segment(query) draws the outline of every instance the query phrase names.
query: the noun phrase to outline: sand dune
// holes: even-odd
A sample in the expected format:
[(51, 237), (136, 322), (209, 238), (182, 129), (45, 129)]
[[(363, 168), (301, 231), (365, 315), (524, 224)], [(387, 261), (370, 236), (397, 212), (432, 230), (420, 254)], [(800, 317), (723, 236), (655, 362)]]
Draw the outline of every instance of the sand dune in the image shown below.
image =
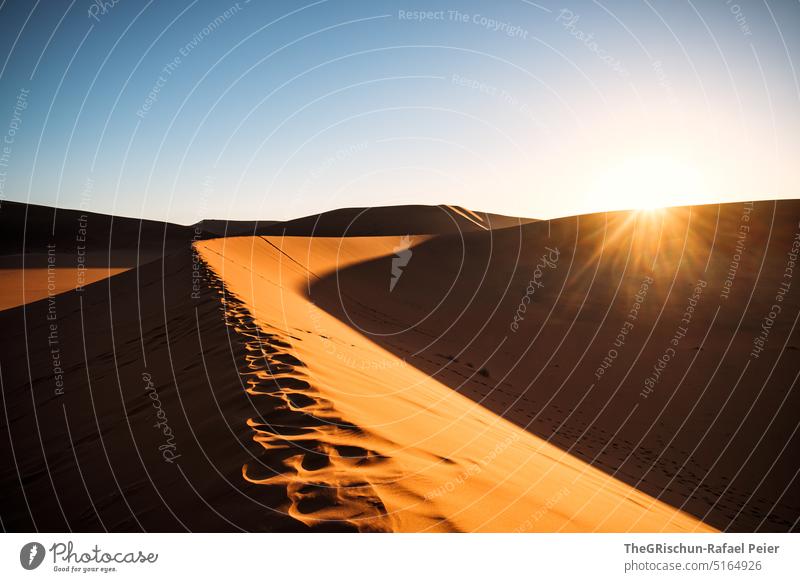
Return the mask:
[(88, 251), (112, 251), (110, 258), (105, 263), (114, 266), (117, 260), (113, 253), (115, 249), (126, 254), (137, 251), (169, 250), (175, 242), (190, 240), (194, 228), (155, 221), (121, 217), (78, 210), (59, 209), (31, 204), (3, 201), (0, 210), (0, 254), (5, 255), (47, 253), (47, 245), (54, 244), (58, 253), (69, 254), (75, 259), (78, 255), (78, 250), (81, 245)]
[[(236, 330), (250, 338), (249, 393), (255, 397), (278, 401), (285, 412), (277, 417), (251, 418), (248, 422), (264, 451), (262, 459), (270, 468), (245, 466), (244, 477), (254, 483), (288, 488), (289, 514), (310, 524), (328, 519), (345, 520), (364, 530), (429, 531), (589, 531), (615, 507), (615, 511), (601, 529), (608, 531), (651, 530), (664, 528), (675, 532), (709, 527), (625, 485), (522, 430), (434, 380), (310, 303), (305, 296), (307, 285), (370, 258), (391, 256), (401, 237), (361, 238), (250, 237), (205, 241), (197, 245), (204, 259), (234, 298), (227, 308)], [(248, 326), (237, 324), (243, 316)]]
[(230, 220), (206, 219), (199, 222), (195, 225), (201, 229), (208, 236), (203, 238), (211, 238), (233, 236), (253, 236), (259, 234), (262, 229), (269, 228), (278, 223), (278, 221), (238, 221)]

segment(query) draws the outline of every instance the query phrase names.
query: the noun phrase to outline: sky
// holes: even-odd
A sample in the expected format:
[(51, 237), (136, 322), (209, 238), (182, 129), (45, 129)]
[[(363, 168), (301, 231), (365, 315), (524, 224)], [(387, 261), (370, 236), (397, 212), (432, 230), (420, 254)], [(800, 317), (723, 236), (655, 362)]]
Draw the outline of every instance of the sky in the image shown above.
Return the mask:
[(796, 0), (726, 0), (558, 1), (268, 1), (0, 0), (0, 199), (191, 224), (203, 218), (282, 220), (336, 208), (409, 204), (450, 204), (511, 215), (545, 218), (616, 209), (798, 197), (800, 190), (800, 2)]

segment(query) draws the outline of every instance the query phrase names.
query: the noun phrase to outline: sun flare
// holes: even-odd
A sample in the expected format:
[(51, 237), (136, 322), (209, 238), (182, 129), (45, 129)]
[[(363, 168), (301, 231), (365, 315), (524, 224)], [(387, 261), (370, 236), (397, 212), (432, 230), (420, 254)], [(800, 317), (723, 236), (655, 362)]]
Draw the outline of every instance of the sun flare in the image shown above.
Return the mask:
[(701, 199), (706, 190), (706, 186), (703, 174), (695, 165), (688, 161), (666, 155), (631, 156), (610, 169), (596, 181), (592, 196), (599, 197), (607, 208), (632, 209), (650, 212), (655, 212), (666, 207), (689, 204)]

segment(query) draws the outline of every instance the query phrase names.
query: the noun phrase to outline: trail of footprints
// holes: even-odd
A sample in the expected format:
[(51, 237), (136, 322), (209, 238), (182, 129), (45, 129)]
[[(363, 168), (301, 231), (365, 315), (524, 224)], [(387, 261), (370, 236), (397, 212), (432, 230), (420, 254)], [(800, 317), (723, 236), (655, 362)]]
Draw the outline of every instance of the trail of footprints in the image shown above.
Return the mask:
[(252, 439), (269, 452), (242, 467), (243, 479), (255, 484), (281, 488), (288, 499), (284, 510), (293, 518), (316, 530), (391, 531), (393, 523), (380, 498), (366, 478), (366, 472), (386, 458), (367, 447), (365, 435), (360, 428), (339, 418), (331, 403), (314, 388), (306, 366), (293, 353), (289, 340), (302, 341), (273, 329), (267, 332), (258, 324), (245, 305), (225, 288), (223, 281), (206, 266), (206, 282), (220, 297), (226, 324), (239, 336), (246, 351), (245, 365), (239, 370), (256, 415), (246, 421), (254, 434)]
[[(265, 414), (247, 421), (255, 433), (254, 440), (272, 452), (279, 451), (280, 466), (275, 466), (274, 454), (257, 469), (246, 465), (243, 469), (243, 477), (253, 483), (285, 487), (290, 501), (288, 514), (312, 527), (327, 523), (344, 522), (361, 531), (383, 531), (392, 529), (391, 521), (382, 503), (368, 482), (358, 477), (364, 466), (385, 460), (381, 455), (363, 446), (363, 434), (359, 428), (338, 418), (332, 406), (312, 387), (303, 363), (291, 354), (290, 338), (278, 332), (267, 333), (261, 330), (245, 306), (225, 289), (222, 281), (208, 270), (209, 285), (221, 295), (226, 321), (244, 339), (247, 367), (241, 372), (252, 398), (270, 398), (274, 406)], [(755, 527), (765, 520), (768, 529), (791, 529), (791, 523), (769, 510), (773, 503), (763, 497), (750, 498), (747, 494), (729, 486), (726, 495), (704, 483), (703, 473), (690, 457), (680, 462), (664, 457), (654, 466), (656, 452), (641, 446), (630, 456), (634, 443), (624, 439), (612, 442), (576, 417), (568, 427), (556, 419), (535, 415), (524, 407), (515, 407), (515, 412), (550, 427), (551, 439), (562, 448), (572, 448), (578, 440), (585, 445), (573, 452), (590, 463), (614, 470), (624, 481), (637, 482), (645, 469), (651, 469), (642, 483), (652, 482), (656, 491), (669, 493), (697, 489), (694, 499), (706, 501), (706, 508), (714, 507), (720, 521), (728, 520), (729, 526)], [(485, 387), (491, 386), (479, 378), (473, 369), (456, 374)], [(437, 365), (441, 363), (396, 346), (399, 350)], [(436, 353), (437, 358), (453, 361), (454, 357)], [(467, 384), (461, 389), (468, 393), (472, 387)], [(496, 385), (493, 391), (506, 392)]]

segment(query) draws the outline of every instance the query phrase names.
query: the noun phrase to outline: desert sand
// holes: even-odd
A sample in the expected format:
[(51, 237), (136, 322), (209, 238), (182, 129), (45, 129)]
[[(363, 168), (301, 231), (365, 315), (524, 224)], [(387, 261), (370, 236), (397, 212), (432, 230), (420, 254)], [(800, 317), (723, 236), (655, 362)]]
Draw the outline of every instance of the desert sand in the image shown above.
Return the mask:
[[(800, 204), (788, 201), (678, 208), (661, 213), (622, 212), (540, 221), (510, 219), (446, 206), (343, 210), (283, 223), (237, 223), (231, 231), (249, 236), (220, 238), (208, 229), (151, 223), (146, 228), (119, 218), (123, 231), (97, 229), (97, 243), (111, 249), (98, 267), (128, 269), (85, 286), (0, 311), (2, 419), (10, 446), (2, 452), (2, 526), (9, 531), (790, 531), (798, 528), (797, 347), (798, 292), (788, 273), (800, 218)], [(59, 235), (42, 228), (37, 245), (55, 241), (65, 249), (74, 238), (72, 217)], [(140, 259), (125, 266), (124, 254), (133, 250)], [(8, 257), (24, 250), (8, 244)]]

